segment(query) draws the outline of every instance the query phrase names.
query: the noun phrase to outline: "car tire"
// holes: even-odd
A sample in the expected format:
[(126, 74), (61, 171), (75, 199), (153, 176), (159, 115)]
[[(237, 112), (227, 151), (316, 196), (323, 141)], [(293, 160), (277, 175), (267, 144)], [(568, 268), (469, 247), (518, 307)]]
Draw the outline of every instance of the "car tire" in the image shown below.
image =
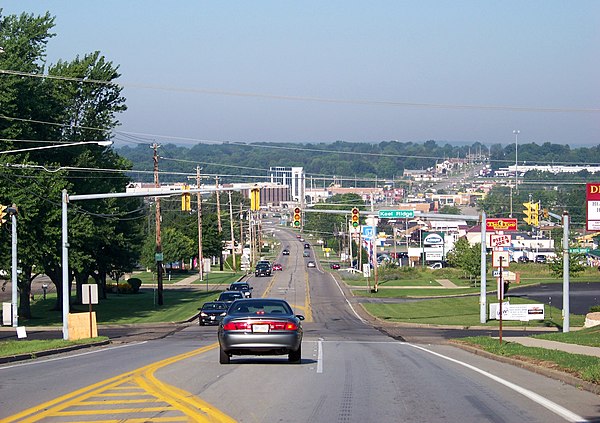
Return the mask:
[(299, 346), (297, 350), (293, 351), (290, 351), (288, 355), (288, 361), (291, 363), (297, 364), (301, 362), (301, 346)]
[(199, 326), (204, 326), (205, 324), (202, 319), (199, 319)]
[(218, 350), (220, 351), (219, 358), (219, 363), (222, 364), (230, 364), (230, 356), (221, 348)]

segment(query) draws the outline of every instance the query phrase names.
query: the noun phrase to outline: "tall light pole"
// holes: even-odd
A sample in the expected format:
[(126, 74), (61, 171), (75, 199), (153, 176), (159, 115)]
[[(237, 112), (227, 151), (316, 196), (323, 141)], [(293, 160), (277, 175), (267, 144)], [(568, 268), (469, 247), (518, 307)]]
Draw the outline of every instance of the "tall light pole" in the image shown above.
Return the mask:
[(513, 134), (515, 135), (515, 185), (516, 193), (518, 193), (518, 142), (518, 136), (520, 132), (519, 130), (513, 130)]

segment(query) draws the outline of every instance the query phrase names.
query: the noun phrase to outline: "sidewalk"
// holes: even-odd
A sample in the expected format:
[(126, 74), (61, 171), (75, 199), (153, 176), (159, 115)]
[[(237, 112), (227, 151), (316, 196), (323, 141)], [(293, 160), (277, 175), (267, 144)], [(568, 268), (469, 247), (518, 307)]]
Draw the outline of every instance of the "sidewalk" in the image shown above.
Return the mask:
[(527, 337), (502, 337), (503, 341), (517, 343), (529, 347), (537, 347), (546, 349), (563, 351), (568, 353), (585, 355), (590, 356), (600, 357), (600, 347), (594, 347), (565, 343), (549, 340)]

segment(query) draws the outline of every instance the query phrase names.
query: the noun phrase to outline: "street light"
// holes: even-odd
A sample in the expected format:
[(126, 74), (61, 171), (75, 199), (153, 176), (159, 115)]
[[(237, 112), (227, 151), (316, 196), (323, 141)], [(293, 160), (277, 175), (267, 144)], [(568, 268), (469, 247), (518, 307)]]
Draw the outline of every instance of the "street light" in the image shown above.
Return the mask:
[(83, 145), (88, 145), (93, 144), (105, 147), (111, 146), (113, 143), (113, 141), (108, 140), (102, 140), (100, 141), (85, 141), (70, 143), (61, 144), (45, 146), (28, 148), (11, 150), (1, 151), (0, 150), (0, 154), (7, 154), (25, 152), (38, 150), (68, 147)]
[(515, 135), (515, 187), (517, 194), (518, 192), (518, 142), (518, 134), (521, 132), (518, 130), (513, 130), (513, 134)]

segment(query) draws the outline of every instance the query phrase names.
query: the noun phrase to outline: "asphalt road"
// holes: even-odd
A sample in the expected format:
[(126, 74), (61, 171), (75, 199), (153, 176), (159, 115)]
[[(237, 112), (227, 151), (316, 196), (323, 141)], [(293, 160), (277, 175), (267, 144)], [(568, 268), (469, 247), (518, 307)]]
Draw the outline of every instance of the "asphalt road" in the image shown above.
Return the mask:
[[(569, 283), (569, 309), (572, 314), (584, 315), (588, 313), (591, 307), (595, 305), (600, 305), (600, 282), (587, 282), (583, 283)], [(556, 307), (562, 310), (563, 306), (563, 283), (553, 283), (551, 284), (541, 284), (537, 286), (531, 286), (520, 288), (511, 287), (509, 291), (509, 297), (514, 296), (525, 297), (538, 302)]]
[[(428, 339), (400, 327), (394, 338), (373, 327), (347, 299), (344, 290), (331, 275), (319, 268), (309, 270), (302, 255), (302, 245), (291, 235), (284, 232), (278, 234), (291, 249), (291, 255), (278, 258), (285, 268), (270, 278), (250, 278), (254, 295), (286, 298), (298, 312), (306, 316), (302, 364), (290, 365), (285, 357), (233, 357), (230, 365), (219, 365), (215, 327), (201, 327), (194, 323), (162, 339), (111, 346), (13, 365), (0, 367), (0, 418), (4, 421), (19, 421), (33, 414), (31, 421), (51, 422), (140, 419), (144, 421), (163, 419), (201, 421), (209, 417), (216, 421), (263, 422), (529, 422), (600, 421), (599, 398), (595, 395), (513, 366), (483, 358), (439, 341), (443, 336)], [(16, 419), (8, 417), (23, 412)]]

